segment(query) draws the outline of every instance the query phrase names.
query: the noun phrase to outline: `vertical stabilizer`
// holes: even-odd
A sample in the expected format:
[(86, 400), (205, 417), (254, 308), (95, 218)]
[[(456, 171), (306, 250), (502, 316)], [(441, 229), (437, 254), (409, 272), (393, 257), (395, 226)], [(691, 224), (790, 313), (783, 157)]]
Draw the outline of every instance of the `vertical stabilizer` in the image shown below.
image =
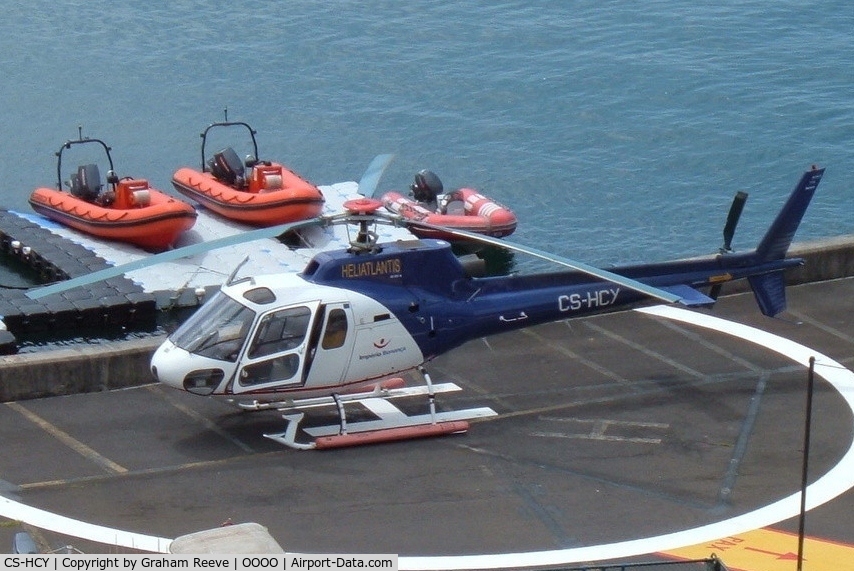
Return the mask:
[(785, 276), (783, 270), (770, 273), (751, 276), (748, 279), (761, 312), (766, 316), (773, 317), (786, 309)]
[[(805, 172), (758, 246), (755, 251), (755, 258), (758, 263), (780, 262), (785, 259), (797, 229), (822, 177), (824, 170), (813, 166), (809, 171)], [(767, 316), (775, 316), (786, 309), (785, 267), (747, 277), (762, 313)]]
[(811, 170), (805, 172), (784, 206), (772, 224), (756, 250), (759, 260), (764, 261), (779, 260), (785, 258), (786, 254), (804, 214), (824, 173), (824, 169), (813, 166)]

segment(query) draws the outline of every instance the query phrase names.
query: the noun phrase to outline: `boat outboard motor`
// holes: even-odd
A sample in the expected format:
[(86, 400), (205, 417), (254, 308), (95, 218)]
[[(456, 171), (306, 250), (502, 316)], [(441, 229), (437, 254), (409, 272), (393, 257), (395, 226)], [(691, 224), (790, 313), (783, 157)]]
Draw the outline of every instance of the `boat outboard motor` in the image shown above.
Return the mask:
[(102, 187), (99, 170), (96, 164), (79, 165), (76, 174), (72, 174), (69, 184), (71, 194), (80, 199), (90, 202), (94, 201), (99, 195)]
[(431, 171), (425, 169), (418, 172), (415, 176), (415, 181), (410, 187), (412, 194), (416, 201), (428, 206), (431, 210), (435, 210), (436, 206), (437, 198), (443, 191), (443, 184), (437, 175)]
[(216, 179), (236, 187), (243, 187), (245, 182), (244, 168), (243, 163), (233, 148), (227, 147), (213, 155), (213, 157), (207, 162), (211, 172)]

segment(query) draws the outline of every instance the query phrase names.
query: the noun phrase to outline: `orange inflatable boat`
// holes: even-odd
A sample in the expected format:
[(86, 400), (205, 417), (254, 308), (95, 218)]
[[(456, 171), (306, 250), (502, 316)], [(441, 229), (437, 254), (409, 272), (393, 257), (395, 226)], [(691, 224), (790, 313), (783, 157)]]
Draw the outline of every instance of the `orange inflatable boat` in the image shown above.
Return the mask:
[[(224, 217), (255, 226), (267, 226), (306, 219), (319, 216), (323, 209), (324, 197), (317, 187), (282, 165), (277, 163), (257, 160), (257, 145), (254, 131), (246, 122), (227, 122), (213, 123), (202, 134), (202, 171), (186, 167), (176, 170), (172, 178), (172, 184), (177, 191)], [(254, 154), (242, 162), (232, 147), (227, 147), (213, 155), (210, 160), (206, 160), (205, 147), (208, 132), (212, 127), (235, 126), (246, 126), (251, 136)]]
[[(36, 212), (61, 224), (99, 238), (130, 243), (150, 251), (160, 251), (170, 248), (181, 234), (192, 227), (196, 221), (197, 213), (191, 205), (150, 187), (146, 179), (118, 178), (115, 173), (109, 147), (99, 139), (81, 139), (66, 142), (57, 154), (59, 158), (57, 167), (58, 179), (57, 189), (37, 188), (30, 196), (29, 203)], [(69, 192), (61, 191), (62, 152), (76, 144), (92, 143), (101, 144), (106, 152), (110, 168), (106, 177), (107, 187), (103, 185), (97, 164), (80, 165), (68, 182)]]
[[(412, 199), (394, 191), (385, 193), (381, 200), (387, 209), (408, 219), (454, 230), (460, 230), (492, 237), (507, 237), (515, 231), (517, 223), (516, 216), (511, 210), (470, 188), (462, 188), (442, 195), (442, 183), (435, 174), (430, 171), (423, 170), (416, 175), (412, 190)], [(464, 239), (449, 233), (415, 226), (409, 228), (412, 233), (422, 238), (437, 238), (452, 242), (464, 241)]]

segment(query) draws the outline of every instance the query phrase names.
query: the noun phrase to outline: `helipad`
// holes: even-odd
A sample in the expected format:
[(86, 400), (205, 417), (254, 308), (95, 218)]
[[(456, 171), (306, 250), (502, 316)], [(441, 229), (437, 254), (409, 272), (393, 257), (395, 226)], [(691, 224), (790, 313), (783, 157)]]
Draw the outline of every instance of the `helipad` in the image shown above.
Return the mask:
[[(544, 326), (472, 342), (429, 365), (435, 381), (452, 381), (465, 389), (445, 402), (450, 406), (490, 405), (500, 416), (475, 424), (467, 435), (320, 453), (287, 450), (260, 436), (282, 426), (277, 413), (238, 413), (225, 405), (158, 386), (17, 403), (0, 409), (0, 434), (5, 447), (0, 476), (6, 482), (4, 495), (28, 506), (106, 528), (164, 540), (231, 521), (261, 522), (286, 551), (304, 552), (400, 553), (401, 569), (449, 569), (563, 564), (616, 559), (645, 559), (689, 548), (716, 550), (726, 563), (725, 547), (737, 541), (775, 553), (749, 533), (758, 528), (791, 534), (797, 529), (797, 493), (800, 487), (807, 357), (816, 355), (822, 365), (814, 403), (807, 534), (824, 542), (851, 543), (850, 453), (852, 438), (851, 386), (845, 385), (852, 364), (851, 279), (790, 288), (790, 312), (784, 320), (762, 318), (748, 295), (722, 298), (713, 315), (753, 329), (718, 330), (656, 313), (626, 312)], [(46, 542), (70, 542), (89, 552), (119, 549), (45, 531)]]

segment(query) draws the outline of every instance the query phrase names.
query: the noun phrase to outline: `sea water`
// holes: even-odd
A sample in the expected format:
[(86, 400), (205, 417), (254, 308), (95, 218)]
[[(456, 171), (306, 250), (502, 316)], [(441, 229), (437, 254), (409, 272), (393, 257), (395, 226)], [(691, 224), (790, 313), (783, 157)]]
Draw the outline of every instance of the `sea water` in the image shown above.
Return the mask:
[[(716, 252), (722, 242), (721, 232), (732, 196), (740, 189), (750, 194), (733, 246), (753, 248), (803, 171), (815, 163), (828, 169), (796, 238), (802, 240), (854, 233), (854, 86), (852, 82), (854, 11), (844, 0), (697, 3), (674, 0), (625, 1), (319, 1), (173, 2), (37, 0), (7, 6), (0, 24), (0, 131), (4, 138), (0, 160), (0, 208), (30, 212), (27, 197), (37, 186), (54, 186), (91, 157), (68, 154), (58, 177), (55, 152), (79, 132), (110, 144), (118, 175), (148, 178), (152, 185), (171, 193), (170, 175), (181, 166), (200, 166), (200, 133), (209, 123), (225, 119), (249, 122), (257, 131), (261, 158), (281, 161), (318, 185), (358, 179), (375, 154), (394, 153), (397, 157), (380, 182), (380, 190), (406, 190), (416, 172), (426, 167), (439, 175), (446, 188), (475, 187), (516, 211), (520, 223), (512, 240), (592, 264), (650, 261)], [(6, 268), (3, 286), (27, 281)]]

